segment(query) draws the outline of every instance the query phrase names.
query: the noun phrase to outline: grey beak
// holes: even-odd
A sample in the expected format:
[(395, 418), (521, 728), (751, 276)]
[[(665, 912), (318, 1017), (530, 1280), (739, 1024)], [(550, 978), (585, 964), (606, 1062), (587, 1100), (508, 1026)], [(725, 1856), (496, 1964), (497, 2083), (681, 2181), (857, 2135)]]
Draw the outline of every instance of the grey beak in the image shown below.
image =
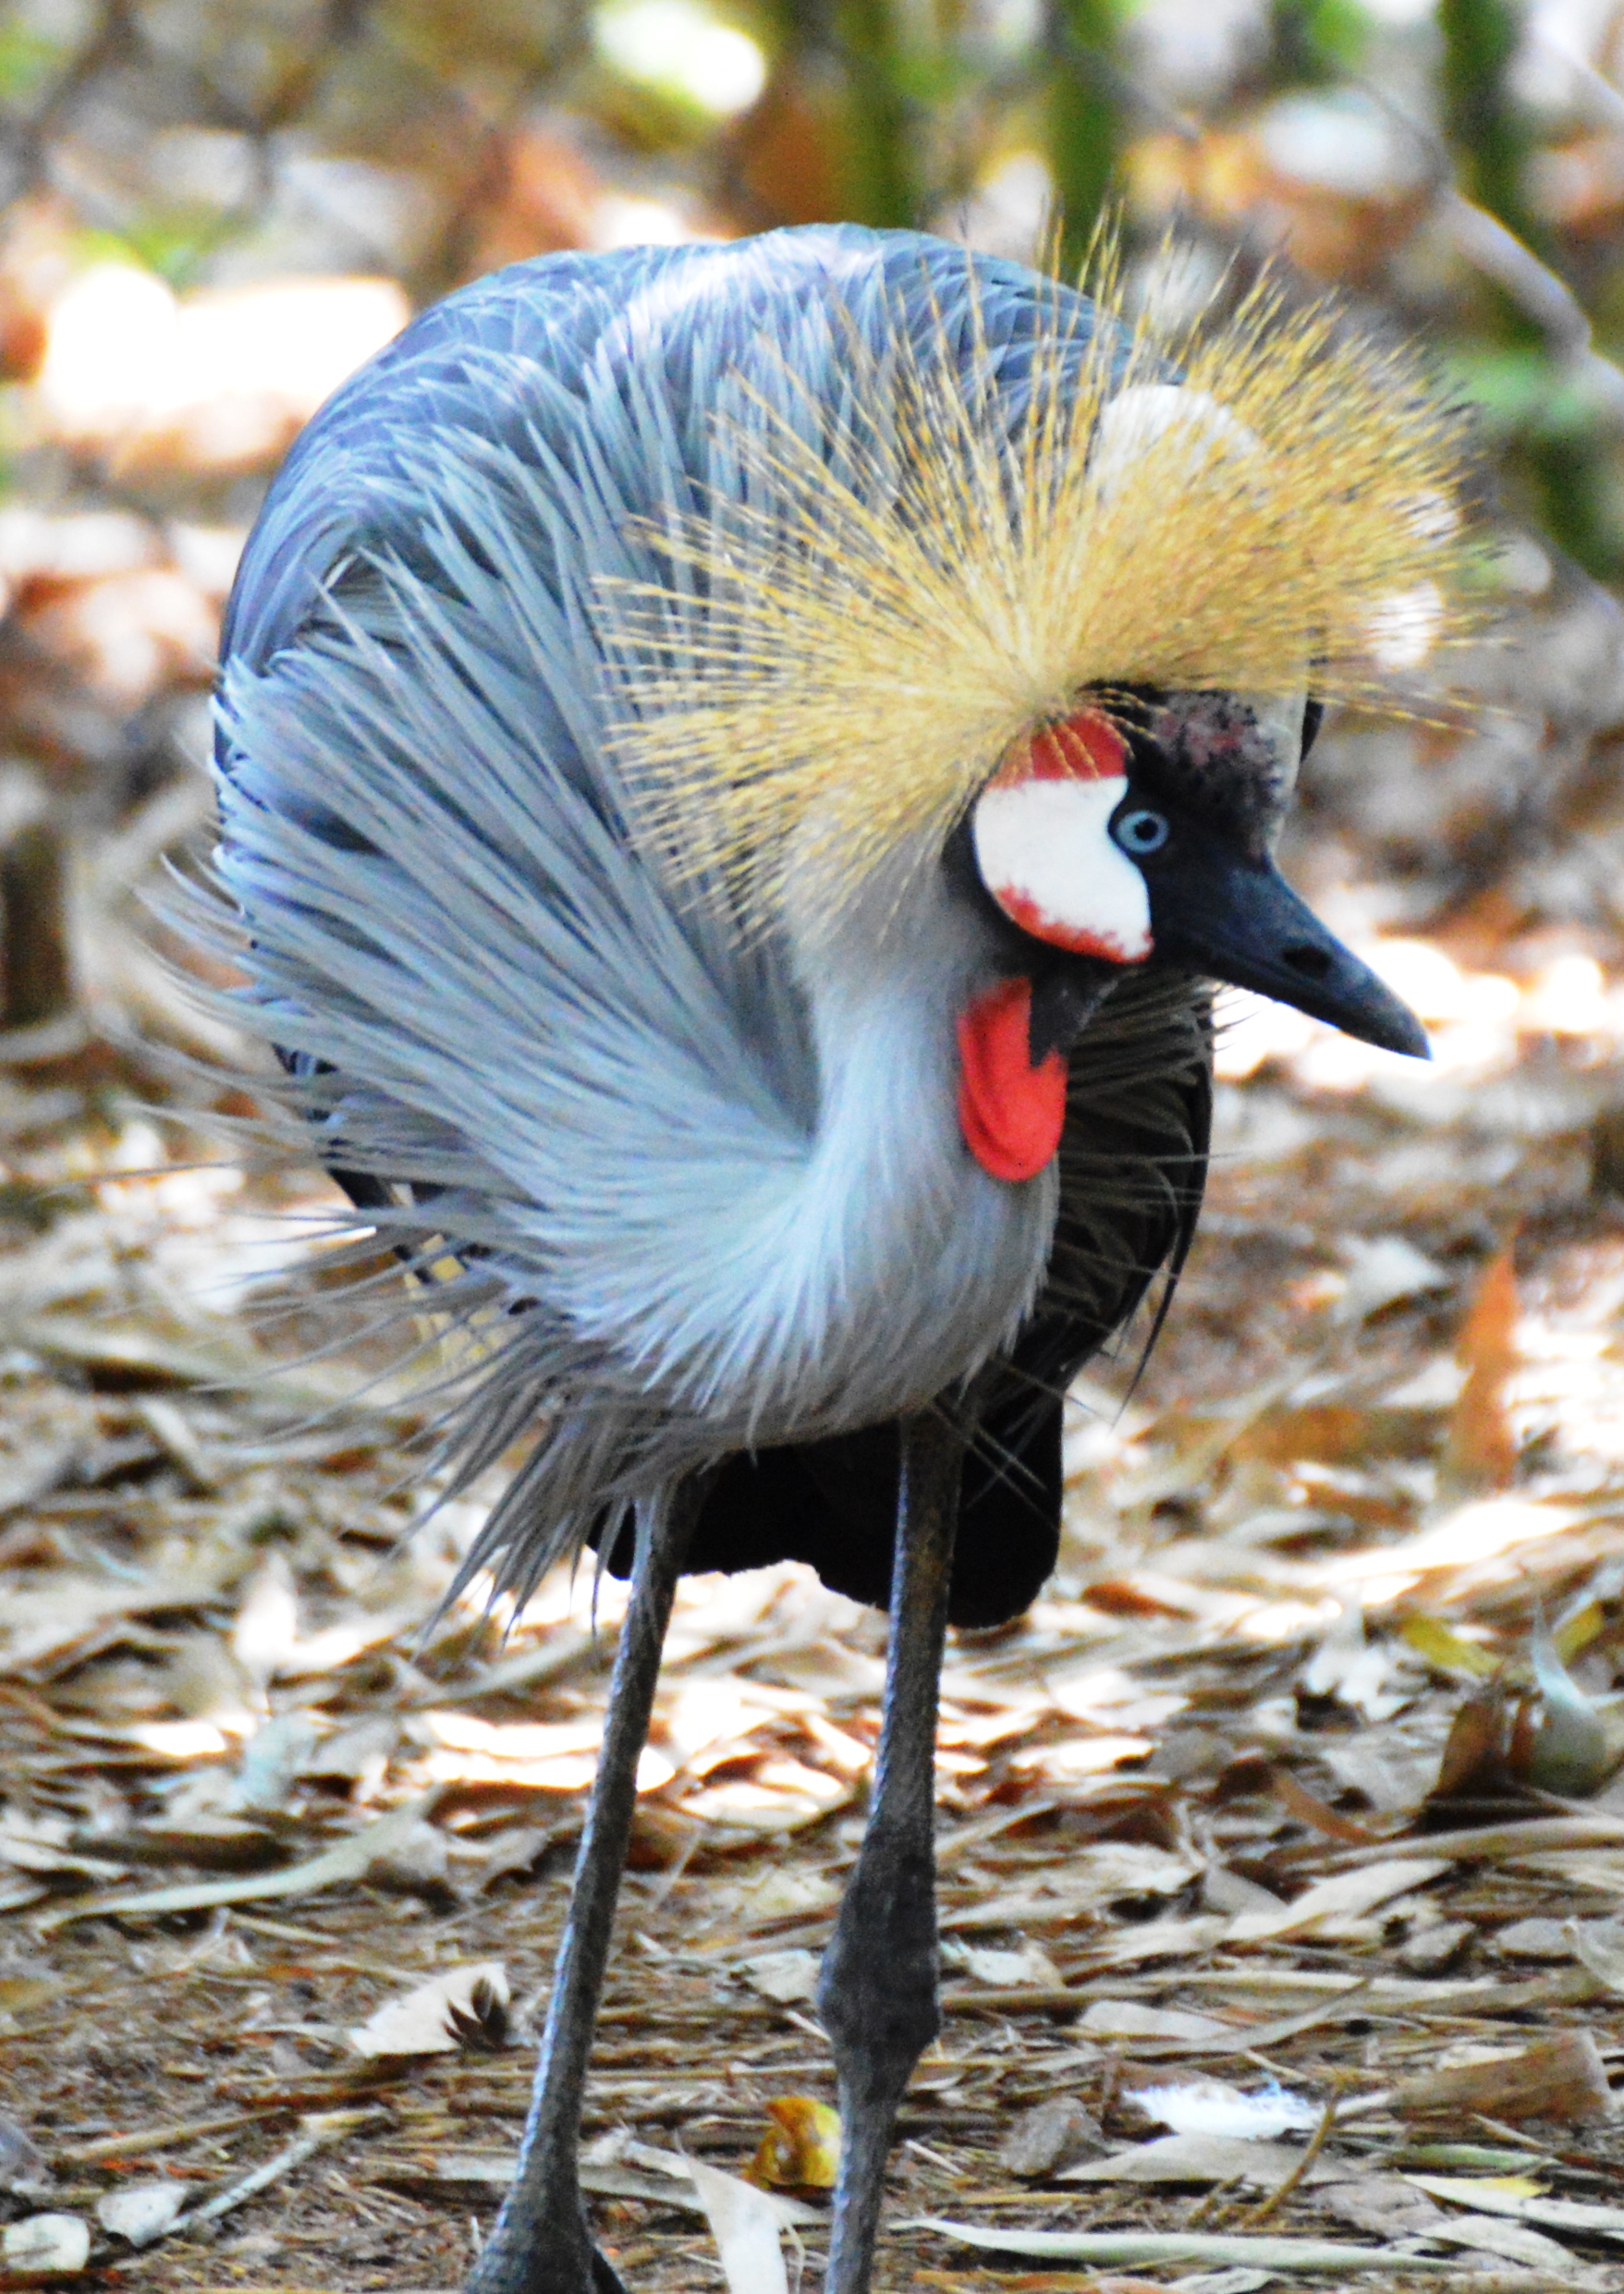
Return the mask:
[(1216, 869), (1207, 866), (1147, 870), (1156, 955), (1214, 978), (1272, 997), (1379, 1047), (1423, 1059), (1431, 1056), (1425, 1031), (1416, 1016), (1377, 976), (1330, 933), (1266, 859), (1235, 858)]

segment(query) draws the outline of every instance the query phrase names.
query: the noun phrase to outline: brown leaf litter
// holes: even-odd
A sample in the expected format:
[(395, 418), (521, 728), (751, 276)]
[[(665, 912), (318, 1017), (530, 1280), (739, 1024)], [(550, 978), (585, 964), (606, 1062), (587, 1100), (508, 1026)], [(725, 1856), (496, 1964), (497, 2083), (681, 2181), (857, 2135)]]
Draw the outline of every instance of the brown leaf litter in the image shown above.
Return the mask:
[[(1056, 1579), (1020, 1626), (954, 1641), (944, 1682), (939, 1765), (944, 2023), (903, 2110), (878, 2285), (1231, 2294), (1316, 2274), (1624, 2289), (1624, 2146), (1610, 2084), (1624, 2052), (1624, 1578), (1617, 1554), (1624, 1495), (1624, 1216), (1606, 1141), (1624, 1092), (1624, 992), (1611, 948), (1541, 927), (1507, 938), (1386, 935), (1374, 951), (1435, 1026), (1428, 1072), (1259, 1010), (1225, 1036), (1211, 1208), (1158, 1354), (1135, 1386), (1131, 1346), (1082, 1384), (1068, 1432), (1068, 1534)], [(95, 1092), (44, 1068), (0, 1093), (0, 2167), (11, 2279), (305, 2294), (458, 2287), (510, 2172), (624, 1598), (617, 1584), (551, 1580), (518, 1623), (464, 1604), (421, 1635), (489, 1494), (433, 1509), (411, 1478), (412, 1405), (377, 1379), (346, 1415), (330, 1411), (353, 1365), (288, 1361), (246, 1331), (241, 1300), (276, 1252), (299, 1246), (280, 1296), (296, 1334), (322, 1278), (297, 1189), (178, 1165), (188, 1142), (100, 1115)], [(856, 1845), (878, 1715), (885, 1625), (788, 1568), (683, 1588), (658, 1702), (587, 2107), (585, 2171), (598, 2235), (629, 2286), (677, 2294), (720, 2282), (715, 2234), (822, 2244), (834, 2082), (813, 2005), (816, 1966)], [(767, 2190), (755, 2214), (734, 2195), (752, 2160)]]

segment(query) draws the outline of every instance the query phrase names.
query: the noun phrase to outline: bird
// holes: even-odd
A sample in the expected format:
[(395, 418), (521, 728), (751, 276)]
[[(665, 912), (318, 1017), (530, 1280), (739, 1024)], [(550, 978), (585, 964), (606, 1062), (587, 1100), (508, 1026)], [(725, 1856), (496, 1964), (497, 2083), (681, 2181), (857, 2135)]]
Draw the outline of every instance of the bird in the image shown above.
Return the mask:
[(194, 888), (191, 932), (233, 967), (226, 1007), (277, 1055), (261, 1083), (353, 1205), (353, 1246), (379, 1318), (434, 1310), (426, 1409), (451, 1487), (530, 1443), (462, 1570), (521, 1605), (549, 1567), (589, 1547), (631, 1587), (516, 2181), (472, 2270), (470, 2294), (611, 2294), (622, 2283), (589, 2235), (576, 2155), (586, 2068), (665, 1629), (680, 1574), (793, 1559), (891, 1617), (882, 1725), (865, 1833), (820, 1977), (843, 2127), (826, 2287), (867, 2294), (897, 2103), (937, 2024), (932, 1761), (945, 1631), (1019, 1617), (1056, 1563), (1067, 1386), (1143, 1307), (1157, 1329), (1194, 1236), (1209, 1153), (1215, 984), (1252, 988), (1384, 1048), (1424, 1056), (1421, 1023), (1286, 884), (1274, 857), (1300, 761), (1326, 704), (1379, 699), (1381, 631), (1456, 628), (1467, 527), (1462, 422), (1417, 355), (1265, 275), (1198, 326), (1164, 324), (1107, 249), (1084, 284), (919, 232), (812, 225), (732, 241), (541, 256), (454, 291), (344, 384), (299, 437), (267, 494), (227, 604), (216, 708), (217, 840)]

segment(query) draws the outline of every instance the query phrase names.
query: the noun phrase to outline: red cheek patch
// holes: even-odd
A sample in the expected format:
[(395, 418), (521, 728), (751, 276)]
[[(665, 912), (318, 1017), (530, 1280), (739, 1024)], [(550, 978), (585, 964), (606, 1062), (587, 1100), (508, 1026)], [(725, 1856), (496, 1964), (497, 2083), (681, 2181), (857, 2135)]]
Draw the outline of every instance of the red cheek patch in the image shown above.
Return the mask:
[(1010, 1184), (1037, 1177), (1057, 1153), (1065, 1116), (1068, 1073), (1064, 1055), (1054, 1049), (1034, 1068), (1030, 1057), (1032, 981), (1020, 975), (1001, 981), (972, 1002), (957, 1022), (959, 1060), (959, 1116), (963, 1138), (977, 1161), (990, 1176)]

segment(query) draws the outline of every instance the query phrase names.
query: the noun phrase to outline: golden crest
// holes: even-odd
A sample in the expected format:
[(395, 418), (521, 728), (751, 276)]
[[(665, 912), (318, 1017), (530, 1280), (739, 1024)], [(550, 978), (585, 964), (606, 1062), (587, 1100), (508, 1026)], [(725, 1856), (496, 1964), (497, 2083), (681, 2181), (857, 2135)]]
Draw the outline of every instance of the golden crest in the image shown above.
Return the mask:
[(667, 585), (602, 584), (605, 649), (617, 665), (614, 740), (649, 835), (680, 869), (725, 884), (747, 917), (775, 911), (792, 867), (802, 897), (837, 904), (892, 853), (933, 850), (1014, 743), (1090, 704), (1128, 714), (1125, 689), (1200, 689), (1366, 702), (1386, 698), (1379, 657), (1398, 632), (1447, 642), (1469, 623), (1460, 594), (1466, 423), (1410, 350), (1361, 337), (1334, 304), (1295, 308), (1266, 276), (1223, 322), (1173, 341), (1126, 312), (1117, 264), (1107, 250), (1089, 284), (1093, 311), (1055, 282), (1032, 354), (1028, 400), (1014, 416), (991, 359), (939, 328), (921, 342), (901, 311), (882, 353), (848, 325), (849, 387), (836, 408), (800, 394), (793, 423), (758, 397), (729, 439), (750, 499), (645, 536), (673, 567)]

